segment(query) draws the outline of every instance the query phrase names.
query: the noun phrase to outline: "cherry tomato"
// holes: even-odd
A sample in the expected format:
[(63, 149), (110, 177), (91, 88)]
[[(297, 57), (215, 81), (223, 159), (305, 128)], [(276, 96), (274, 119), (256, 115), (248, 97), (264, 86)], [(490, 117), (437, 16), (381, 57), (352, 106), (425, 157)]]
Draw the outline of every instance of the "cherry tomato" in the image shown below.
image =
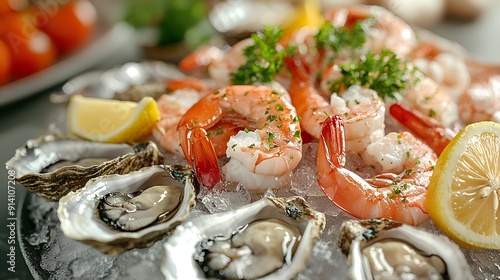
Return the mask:
[(41, 70), (53, 64), (57, 57), (57, 51), (55, 46), (51, 39), (48, 35), (36, 28), (30, 19), (29, 15), (22, 13), (14, 13), (3, 17), (0, 27), (0, 37), (7, 46), (9, 50), (11, 61), (11, 78), (16, 79), (29, 75)]
[(0, 86), (7, 83), (10, 79), (11, 59), (9, 50), (6, 44), (1, 40), (0, 41)]
[(91, 35), (97, 21), (97, 13), (94, 6), (87, 0), (73, 0), (59, 7), (54, 13), (44, 17), (43, 14), (34, 15), (38, 28), (47, 33), (52, 39), (57, 47), (59, 53), (63, 54), (74, 50), (81, 46)]

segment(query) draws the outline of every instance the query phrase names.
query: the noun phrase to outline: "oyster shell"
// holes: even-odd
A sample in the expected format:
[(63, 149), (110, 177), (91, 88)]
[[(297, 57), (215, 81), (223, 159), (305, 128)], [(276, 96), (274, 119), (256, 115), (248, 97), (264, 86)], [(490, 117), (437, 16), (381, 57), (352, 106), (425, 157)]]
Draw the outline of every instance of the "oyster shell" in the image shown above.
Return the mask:
[[(343, 222), (339, 231), (338, 244), (341, 250), (348, 258), (348, 263), (350, 264), (349, 275), (351, 279), (474, 279), (464, 255), (457, 245), (443, 236), (430, 233), (422, 229), (387, 219), (370, 219), (366, 220), (351, 220)], [(373, 277), (379, 274), (378, 278)]]
[(266, 197), (236, 210), (198, 217), (177, 227), (172, 235), (164, 246), (164, 256), (161, 269), (167, 279), (204, 279), (208, 278), (231, 279), (290, 279), (294, 277), (305, 268), (312, 247), (323, 231), (325, 224), (325, 215), (309, 207), (302, 197), (279, 198)]
[(133, 146), (126, 144), (119, 144), (99, 143), (87, 141), (68, 135), (48, 135), (27, 141), (25, 145), (17, 149), (14, 157), (6, 163), (6, 168), (14, 170), (16, 175), (16, 181), (32, 192), (50, 201), (57, 201), (63, 196), (84, 186), (89, 179), (108, 174), (124, 174), (144, 167), (163, 163), (163, 156), (153, 141)]
[[(60, 199), (57, 213), (63, 233), (70, 238), (92, 246), (106, 254), (115, 255), (131, 249), (147, 247), (166, 236), (174, 228), (187, 218), (191, 209), (195, 204), (195, 196), (199, 186), (192, 171), (188, 166), (178, 165), (158, 165), (147, 167), (122, 175), (108, 175), (90, 180), (83, 188), (75, 192), (71, 192)], [(114, 213), (109, 213), (108, 217), (103, 217), (101, 207), (103, 203), (109, 206), (108, 203), (115, 206)], [(115, 217), (123, 216), (125, 222), (109, 221), (109, 216)], [(161, 186), (167, 186), (165, 191), (152, 190), (157, 194), (146, 193), (150, 190)], [(121, 199), (131, 194), (133, 201), (129, 200), (125, 202)]]

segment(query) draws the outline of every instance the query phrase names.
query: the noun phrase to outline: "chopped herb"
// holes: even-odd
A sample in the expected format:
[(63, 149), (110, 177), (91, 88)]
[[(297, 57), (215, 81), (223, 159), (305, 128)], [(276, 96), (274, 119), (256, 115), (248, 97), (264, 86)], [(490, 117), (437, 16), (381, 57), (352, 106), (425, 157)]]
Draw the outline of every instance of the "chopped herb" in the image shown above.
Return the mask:
[(273, 27), (265, 27), (263, 31), (250, 35), (254, 42), (254, 44), (245, 48), (243, 52), (246, 57), (246, 63), (238, 68), (235, 72), (232, 73), (231, 80), (233, 84), (250, 84), (271, 82), (278, 73), (284, 64), (283, 58), (292, 54), (295, 48), (290, 46), (283, 49), (278, 43), (283, 35), (283, 31), (281, 28)]
[(235, 146), (236, 148), (237, 144), (234, 144), (230, 147), (234, 150), (232, 151), (235, 151)]
[(283, 111), (284, 109), (283, 110), (283, 105), (279, 103), (276, 105), (276, 109), (279, 111)]
[(275, 135), (271, 132), (267, 132), (267, 136), (268, 136), (266, 140), (268, 141), (266, 142), (272, 142), (275, 137)]
[(255, 146), (255, 144), (252, 144), (247, 147), (249, 148), (254, 148)]
[[(319, 48), (328, 48), (332, 49), (334, 54), (337, 54), (343, 50), (354, 51), (359, 50), (365, 44), (366, 38), (366, 34), (365, 30), (374, 24), (373, 18), (369, 18), (364, 20), (359, 20), (354, 23), (352, 27), (347, 27), (343, 26), (337, 27), (330, 22), (324, 23), (315, 37), (316, 43)], [(335, 56), (328, 59), (332, 61), (335, 59)]]
[(388, 49), (383, 49), (380, 54), (376, 54), (370, 51), (358, 60), (353, 60), (339, 65), (342, 76), (338, 79), (330, 81), (330, 91), (339, 93), (353, 85), (360, 85), (375, 90), (382, 99), (396, 99), (398, 94), (405, 94), (409, 87), (419, 82), (415, 77), (414, 72), (417, 70), (411, 66), (407, 61), (400, 60), (395, 53)]
[(275, 121), (279, 118), (275, 115), (268, 115), (266, 118), (267, 121), (270, 122)]
[(296, 138), (299, 138), (301, 134), (300, 130), (296, 130), (294, 133), (294, 137)]
[(244, 128), (244, 132), (247, 133), (250, 131), (246, 128)]
[(429, 117), (431, 117), (431, 118), (436, 116), (436, 112), (432, 109), (430, 109), (429, 112)]

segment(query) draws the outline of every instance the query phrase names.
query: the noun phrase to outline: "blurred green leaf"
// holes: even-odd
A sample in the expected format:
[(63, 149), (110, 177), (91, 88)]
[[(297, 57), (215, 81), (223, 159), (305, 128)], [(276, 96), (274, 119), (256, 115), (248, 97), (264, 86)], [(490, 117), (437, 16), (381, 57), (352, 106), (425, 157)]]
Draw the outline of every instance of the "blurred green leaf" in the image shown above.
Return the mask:
[(156, 25), (159, 20), (162, 16), (163, 11), (165, 3), (165, 0), (127, 0), (125, 7), (125, 11), (123, 20), (128, 23), (137, 28), (149, 26)]
[(205, 18), (206, 12), (205, 2), (202, 0), (170, 0), (165, 3), (163, 16), (158, 27), (159, 29), (159, 38), (158, 45), (166, 45), (179, 42), (183, 40), (186, 33), (190, 28), (194, 27)]

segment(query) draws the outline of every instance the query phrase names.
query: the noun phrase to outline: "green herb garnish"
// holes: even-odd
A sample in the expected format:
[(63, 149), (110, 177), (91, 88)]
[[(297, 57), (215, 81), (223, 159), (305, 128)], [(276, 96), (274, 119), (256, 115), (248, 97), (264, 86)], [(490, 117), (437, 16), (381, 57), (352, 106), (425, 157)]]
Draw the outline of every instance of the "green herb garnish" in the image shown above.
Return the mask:
[(409, 89), (410, 85), (415, 85), (418, 81), (414, 74), (417, 68), (411, 67), (409, 63), (398, 58), (395, 53), (388, 49), (383, 49), (380, 54), (376, 54), (370, 51), (365, 55), (360, 57), (359, 61), (351, 61), (339, 65), (342, 77), (336, 80), (332, 81), (330, 89), (334, 92), (339, 93), (353, 85), (360, 85), (375, 90), (379, 96), (383, 99), (389, 98), (396, 99), (398, 94), (404, 94)]
[[(373, 26), (374, 22), (373, 18), (369, 18), (364, 20), (355, 22), (352, 27), (341, 26), (337, 27), (333, 26), (332, 23), (324, 23), (315, 37), (316, 43), (319, 48), (331, 48), (335, 54), (343, 50), (354, 51), (361, 49), (366, 40), (366, 34), (365, 30)], [(334, 60), (334, 57), (330, 59)]]
[(249, 85), (257, 83), (264, 83), (273, 81), (274, 77), (278, 74), (281, 68), (284, 64), (283, 58), (292, 54), (292, 53), (295, 48), (290, 46), (284, 49), (278, 44), (283, 35), (283, 29), (276, 27), (266, 27), (263, 31), (250, 35), (254, 42), (254, 44), (245, 48), (243, 52), (247, 59), (246, 63), (233, 72), (231, 78), (232, 83), (236, 85)]

